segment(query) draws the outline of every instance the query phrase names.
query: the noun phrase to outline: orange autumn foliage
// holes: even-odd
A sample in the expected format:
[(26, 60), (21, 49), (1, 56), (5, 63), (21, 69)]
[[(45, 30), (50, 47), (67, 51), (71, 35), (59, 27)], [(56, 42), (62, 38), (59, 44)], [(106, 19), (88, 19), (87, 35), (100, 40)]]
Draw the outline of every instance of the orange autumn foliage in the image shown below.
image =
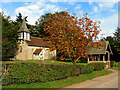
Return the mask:
[(77, 19), (79, 18), (72, 15), (69, 15), (68, 12), (59, 12), (52, 14), (49, 15), (49, 19), (48, 19), (45, 21), (49, 24), (44, 24), (44, 31), (48, 31), (45, 33), (49, 33), (51, 35), (45, 39), (51, 41), (50, 46), (50, 48), (57, 50), (58, 50), (59, 58), (59, 60), (70, 60), (74, 63), (80, 55), (81, 56), (85, 58), (88, 57), (85, 54), (85, 52), (89, 49), (87, 48), (93, 46), (93, 44), (99, 44), (93, 42), (97, 37), (97, 36), (100, 32), (99, 23), (97, 22), (92, 22), (94, 21), (89, 18), (88, 19), (87, 14), (83, 15), (84, 16), (80, 19)]

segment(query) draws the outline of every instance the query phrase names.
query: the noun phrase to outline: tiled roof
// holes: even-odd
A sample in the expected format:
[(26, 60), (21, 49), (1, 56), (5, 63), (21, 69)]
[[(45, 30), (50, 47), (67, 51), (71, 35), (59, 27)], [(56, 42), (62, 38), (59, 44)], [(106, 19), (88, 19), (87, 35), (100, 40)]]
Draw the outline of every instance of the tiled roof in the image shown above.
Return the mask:
[(20, 28), (19, 28), (18, 32), (30, 32), (27, 27), (26, 24), (25, 18), (24, 18)]
[(48, 47), (48, 42), (43, 40), (42, 38), (32, 37), (30, 37), (30, 40), (25, 40), (28, 44), (28, 46), (33, 46), (44, 47)]
[(44, 49), (37, 49), (32, 53), (37, 54), (35, 53), (39, 53)]
[[(86, 53), (87, 55), (100, 54), (106, 54), (107, 49), (109, 48), (111, 55), (112, 53), (112, 51), (110, 45), (108, 41), (101, 41), (100, 44), (104, 46), (100, 48), (102, 49), (97, 48), (93, 48), (93, 47), (88, 48), (88, 51)], [(95, 47), (96, 47), (96, 46), (95, 45)]]

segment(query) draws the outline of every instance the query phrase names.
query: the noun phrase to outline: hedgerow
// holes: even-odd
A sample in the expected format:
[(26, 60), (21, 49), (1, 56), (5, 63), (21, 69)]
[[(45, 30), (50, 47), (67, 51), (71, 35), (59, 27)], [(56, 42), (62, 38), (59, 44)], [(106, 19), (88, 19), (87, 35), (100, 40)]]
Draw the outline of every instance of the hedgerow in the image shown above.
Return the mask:
[[(62, 65), (58, 64), (44, 64), (29, 62), (20, 62), (18, 63), (3, 63), (2, 68), (3, 68), (2, 77), (2, 84), (5, 85), (15, 84), (26, 83), (33, 83), (37, 82), (41, 83), (42, 82), (46, 82), (51, 81), (58, 80), (66, 78), (70, 76), (77, 76), (81, 74), (87, 74), (93, 72), (95, 67), (92, 63), (92, 65), (77, 65), (79, 64), (74, 65), (60, 64)], [(98, 65), (100, 66), (99, 63)], [(97, 70), (96, 68), (95, 70)]]

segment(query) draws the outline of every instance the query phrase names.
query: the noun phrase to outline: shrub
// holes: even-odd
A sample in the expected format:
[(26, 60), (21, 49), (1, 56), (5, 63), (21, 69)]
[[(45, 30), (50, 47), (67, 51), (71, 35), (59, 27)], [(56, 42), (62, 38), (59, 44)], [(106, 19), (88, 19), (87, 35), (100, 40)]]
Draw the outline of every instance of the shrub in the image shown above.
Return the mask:
[(88, 65), (92, 65), (94, 69), (94, 71), (96, 71), (104, 69), (106, 65), (105, 63), (91, 63)]
[(118, 69), (119, 71), (120, 69), (120, 63), (119, 61), (117, 65)]
[(117, 67), (118, 65), (117, 61), (116, 63), (115, 61), (113, 64), (113, 67)]
[(114, 61), (110, 61), (110, 65), (112, 68), (114, 64), (116, 62)]
[(80, 74), (80, 69), (84, 66), (82, 65), (72, 65), (71, 67), (71, 71), (70, 75), (72, 76), (76, 76)]
[(78, 76), (76, 75), (91, 73), (93, 71), (93, 67), (89, 65), (87, 66), (88, 65), (83, 66), (85, 65), (67, 65), (61, 64), (63, 65), (51, 64), (44, 64), (29, 62), (20, 62), (18, 63), (3, 63), (2, 68), (3, 66), (3, 70), (2, 75), (3, 76), (2, 80), (2, 84), (4, 85), (15, 84), (26, 83), (45, 82), (49, 81), (58, 80), (66, 78), (70, 76)]
[(93, 72), (94, 71), (94, 67), (91, 65), (86, 65), (82, 67), (80, 71), (81, 74), (88, 74)]

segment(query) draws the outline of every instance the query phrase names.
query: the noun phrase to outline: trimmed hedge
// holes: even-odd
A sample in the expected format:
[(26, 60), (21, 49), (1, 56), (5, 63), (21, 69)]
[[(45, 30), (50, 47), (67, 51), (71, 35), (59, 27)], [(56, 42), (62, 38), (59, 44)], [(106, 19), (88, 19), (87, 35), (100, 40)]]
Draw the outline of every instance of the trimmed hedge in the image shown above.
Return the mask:
[(3, 69), (2, 76), (3, 76), (2, 80), (2, 84), (5, 85), (15, 84), (26, 83), (44, 82), (58, 80), (66, 78), (70, 76), (77, 76), (81, 74), (87, 74), (92, 73), (95, 69), (95, 71), (104, 69), (105, 68), (105, 64), (103, 63), (93, 63), (86, 65), (80, 65), (78, 64), (74, 65), (68, 64), (70, 65), (64, 64), (59, 65), (61, 64), (56, 65), (58, 64), (44, 64), (29, 62), (21, 62), (17, 63), (17, 62), (15, 63), (3, 63), (2, 67)]
[(21, 62), (17, 63), (3, 63), (2, 68), (3, 66), (3, 70), (2, 74), (3, 78), (2, 79), (2, 84), (5, 85), (14, 84), (27, 83), (44, 82), (58, 80), (66, 78), (70, 76), (76, 76), (81, 74), (85, 74), (93, 72), (93, 67), (89, 65), (88, 66), (86, 65), (65, 65), (49, 64), (44, 64), (29, 62)]
[(106, 65), (105, 63), (91, 63), (88, 65), (92, 65), (94, 67), (94, 71), (98, 71), (103, 69), (107, 66)]

